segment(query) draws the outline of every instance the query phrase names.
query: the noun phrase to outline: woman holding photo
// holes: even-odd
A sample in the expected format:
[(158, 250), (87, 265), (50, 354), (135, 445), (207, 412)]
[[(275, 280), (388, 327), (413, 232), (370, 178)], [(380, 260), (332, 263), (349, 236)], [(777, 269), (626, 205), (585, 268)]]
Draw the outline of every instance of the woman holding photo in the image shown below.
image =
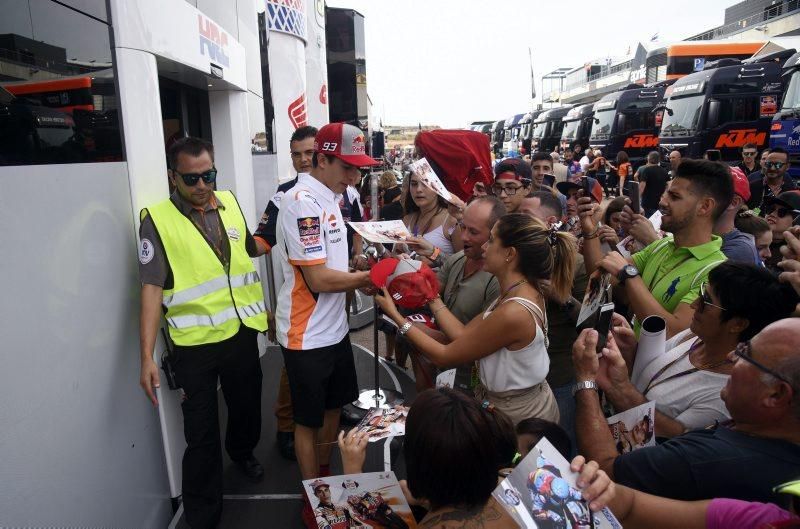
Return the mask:
[(465, 326), (448, 309), (439, 296), (430, 301), (428, 305), (440, 328), (451, 342), (442, 344), (408, 323), (386, 291), (375, 298), (384, 313), (398, 325), (400, 335), (404, 334), (419, 352), (439, 367), (456, 366), (478, 360), (481, 382), (478, 397), (486, 400), (511, 417), (515, 424), (524, 419), (535, 417), (557, 422), (558, 410), (553, 394), (545, 379), (549, 370), (549, 359), (547, 351), (547, 323), (544, 310), (545, 300), (542, 291), (544, 281), (549, 280), (551, 290), (557, 299), (566, 299), (570, 292), (575, 263), (576, 245), (574, 236), (548, 228), (540, 221), (523, 214), (509, 214), (502, 217), (491, 230), (489, 240), (484, 246), (484, 270), (496, 276), (502, 293), (485, 313), (477, 316)]
[(631, 379), (628, 367), (635, 363), (637, 344), (632, 331), (622, 317), (615, 315), (613, 331), (616, 344), (609, 347), (610, 354), (603, 357), (597, 382), (618, 414), (648, 401), (656, 403), (655, 434), (659, 437), (673, 437), (691, 429), (701, 428), (729, 418), (724, 402), (720, 399), (720, 391), (726, 384), (733, 366), (727, 356), (739, 343), (750, 339), (770, 323), (790, 316), (798, 300), (795, 292), (762, 267), (728, 261), (719, 265), (709, 273), (708, 283), (700, 286), (701, 295), (693, 302), (694, 315), (689, 329), (677, 334), (666, 342), (665, 352), (637, 371), (639, 376)]

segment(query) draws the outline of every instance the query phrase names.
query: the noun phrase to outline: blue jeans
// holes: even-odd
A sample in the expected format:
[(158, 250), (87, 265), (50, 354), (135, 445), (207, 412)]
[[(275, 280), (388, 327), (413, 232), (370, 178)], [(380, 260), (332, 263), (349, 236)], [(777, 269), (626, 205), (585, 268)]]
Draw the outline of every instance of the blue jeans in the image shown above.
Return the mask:
[(575, 426), (576, 412), (576, 407), (575, 400), (572, 393), (574, 382), (568, 384), (552, 388), (559, 408), (560, 418), (559, 424), (566, 432), (570, 440), (572, 447), (570, 459), (577, 455), (577, 442)]

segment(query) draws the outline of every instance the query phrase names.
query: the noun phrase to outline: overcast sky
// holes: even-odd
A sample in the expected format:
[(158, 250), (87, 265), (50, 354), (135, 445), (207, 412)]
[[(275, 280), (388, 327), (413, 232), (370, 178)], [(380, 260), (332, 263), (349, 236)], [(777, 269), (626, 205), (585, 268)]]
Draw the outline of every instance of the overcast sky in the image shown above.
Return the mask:
[(598, 57), (623, 55), (639, 41), (648, 41), (657, 32), (662, 43), (680, 40), (723, 24), (725, 8), (735, 4), (736, 0), (674, 0), (664, 3), (623, 0), (614, 1), (462, 0), (326, 0), (329, 6), (355, 9), (365, 16), (367, 87), (373, 103), (373, 117), (383, 118), (384, 125), (409, 125), (418, 123), (448, 127), (460, 127), (477, 120), (497, 120), (528, 111), (531, 106), (528, 48), (532, 48), (537, 95), (541, 95), (541, 76), (559, 67), (575, 67)]

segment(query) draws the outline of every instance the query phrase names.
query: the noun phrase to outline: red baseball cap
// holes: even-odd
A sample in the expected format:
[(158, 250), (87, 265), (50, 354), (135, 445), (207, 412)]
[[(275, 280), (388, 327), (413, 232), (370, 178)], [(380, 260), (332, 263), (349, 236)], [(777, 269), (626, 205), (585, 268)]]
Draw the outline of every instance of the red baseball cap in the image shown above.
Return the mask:
[(399, 306), (406, 308), (419, 308), (435, 297), (439, 291), (439, 284), (436, 274), (426, 265), (422, 262), (410, 259), (399, 260), (394, 258), (388, 258), (380, 261), (370, 270), (370, 276), (373, 283), (379, 288), (386, 287), (390, 295)]
[(734, 193), (740, 196), (745, 202), (749, 200), (751, 196), (749, 181), (747, 177), (741, 169), (737, 167), (730, 167), (730, 171), (734, 188)]
[(379, 162), (365, 154), (365, 143), (364, 132), (355, 126), (343, 123), (332, 123), (324, 126), (318, 131), (315, 138), (314, 147), (315, 152), (334, 156), (351, 165), (359, 167), (379, 165)]

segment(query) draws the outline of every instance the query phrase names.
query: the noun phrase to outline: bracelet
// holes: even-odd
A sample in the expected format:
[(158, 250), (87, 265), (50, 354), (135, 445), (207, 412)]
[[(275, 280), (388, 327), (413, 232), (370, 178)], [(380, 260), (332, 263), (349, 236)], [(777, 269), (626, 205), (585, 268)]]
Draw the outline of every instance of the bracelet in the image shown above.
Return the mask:
[(407, 321), (398, 329), (398, 334), (402, 336), (406, 334), (411, 328), (412, 327), (412, 323)]
[(440, 311), (443, 309), (447, 308), (447, 306), (443, 304), (442, 306), (432, 311), (431, 315), (434, 316)]
[(587, 235), (588, 234), (582, 234), (584, 240), (588, 240), (593, 239), (599, 237), (599, 233), (600, 227), (599, 224), (592, 233)]

